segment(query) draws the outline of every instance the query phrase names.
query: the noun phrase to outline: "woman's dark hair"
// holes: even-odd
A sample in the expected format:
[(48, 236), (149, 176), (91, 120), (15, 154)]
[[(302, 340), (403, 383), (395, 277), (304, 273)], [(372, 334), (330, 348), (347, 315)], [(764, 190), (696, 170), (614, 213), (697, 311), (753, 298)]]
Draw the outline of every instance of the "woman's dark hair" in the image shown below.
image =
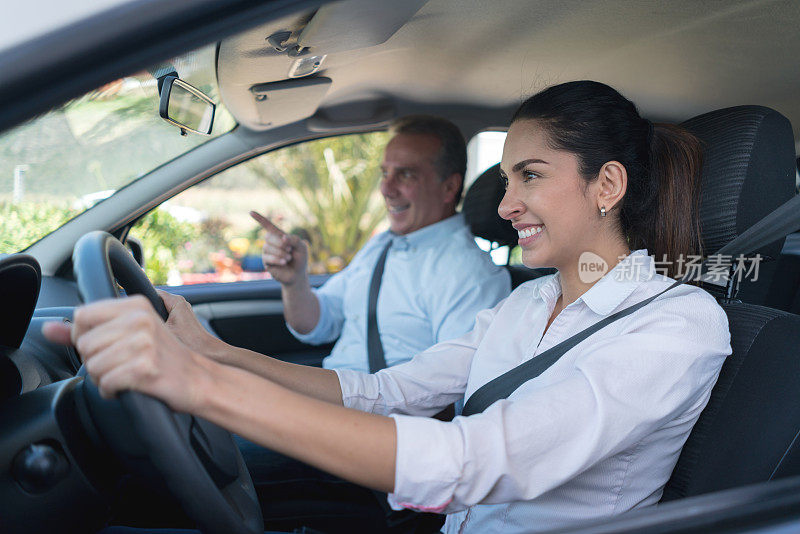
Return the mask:
[(551, 148), (576, 154), (580, 171), (587, 184), (596, 179), (602, 166), (609, 161), (617, 161), (627, 169), (628, 181), (625, 196), (609, 214), (617, 213), (621, 232), (632, 249), (647, 248), (657, 262), (666, 261), (668, 276), (675, 278), (681, 265), (678, 258), (702, 254), (698, 209), (700, 194), (700, 174), (702, 166), (702, 151), (700, 141), (686, 130), (676, 125), (661, 123), (655, 125), (640, 116), (635, 105), (609, 86), (594, 81), (576, 81), (550, 87), (526, 100), (514, 114), (512, 121), (531, 119), (539, 121), (546, 132)]

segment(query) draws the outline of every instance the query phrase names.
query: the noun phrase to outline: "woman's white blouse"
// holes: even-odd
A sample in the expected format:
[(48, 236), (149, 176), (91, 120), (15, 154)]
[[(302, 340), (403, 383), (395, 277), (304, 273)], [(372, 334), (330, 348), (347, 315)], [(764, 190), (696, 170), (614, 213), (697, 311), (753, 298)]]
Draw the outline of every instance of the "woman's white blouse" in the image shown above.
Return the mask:
[(397, 457), (394, 493), (389, 496), (393, 507), (448, 513), (444, 532), (529, 532), (555, 528), (656, 503), (692, 427), (707, 402), (725, 357), (731, 353), (727, 316), (711, 295), (696, 287), (684, 285), (674, 288), (643, 308), (595, 333), (562, 356), (552, 367), (482, 413), (443, 422), (427, 417), (470, 395), (487, 382), (615, 312), (647, 298), (668, 287), (675, 280), (656, 274), (653, 260), (644, 249), (633, 252), (580, 297), (561, 312), (544, 335), (543, 330), (561, 292), (558, 273), (525, 283), (492, 309), (479, 312), (473, 331), (461, 338), (437, 344), (406, 363), (372, 374), (337, 369), (345, 406), (394, 417), (397, 431)]

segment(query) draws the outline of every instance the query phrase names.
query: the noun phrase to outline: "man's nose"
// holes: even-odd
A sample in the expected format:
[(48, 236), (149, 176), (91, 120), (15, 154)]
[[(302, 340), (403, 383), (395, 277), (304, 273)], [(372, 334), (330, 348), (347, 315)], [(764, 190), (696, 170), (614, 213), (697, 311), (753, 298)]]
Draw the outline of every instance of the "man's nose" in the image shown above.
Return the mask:
[(396, 196), (397, 192), (397, 182), (394, 173), (388, 172), (383, 175), (383, 176), (380, 182), (380, 190), (383, 195), (389, 197)]
[(525, 211), (525, 204), (518, 200), (512, 188), (507, 188), (503, 197), (498, 207), (498, 213), (501, 218), (508, 220), (512, 220), (522, 215)]

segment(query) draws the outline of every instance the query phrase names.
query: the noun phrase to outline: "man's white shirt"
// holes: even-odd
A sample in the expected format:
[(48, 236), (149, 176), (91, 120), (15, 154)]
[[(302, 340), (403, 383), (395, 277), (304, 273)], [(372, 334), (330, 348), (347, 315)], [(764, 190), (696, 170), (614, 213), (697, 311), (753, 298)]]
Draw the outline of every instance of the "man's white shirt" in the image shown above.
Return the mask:
[(334, 275), (320, 288), (314, 290), (320, 304), (320, 318), (314, 329), (306, 334), (300, 334), (290, 327), (290, 331), (301, 341), (312, 344), (320, 344), (338, 339), (331, 353), (323, 362), (323, 367), (330, 369), (346, 368), (365, 372), (369, 371), (366, 342), (368, 294), (374, 268), (383, 249), (391, 239), (392, 244), (387, 257), (377, 304), (377, 320), (386, 363), (391, 366), (408, 361), (416, 354), (439, 342), (461, 336), (471, 330), (478, 312), (492, 307), (510, 293), (510, 276), (505, 269), (494, 264), (487, 253), (479, 249), (461, 214), (457, 214), (411, 233), (399, 236), (388, 232), (379, 233), (364, 246), (343, 271)]

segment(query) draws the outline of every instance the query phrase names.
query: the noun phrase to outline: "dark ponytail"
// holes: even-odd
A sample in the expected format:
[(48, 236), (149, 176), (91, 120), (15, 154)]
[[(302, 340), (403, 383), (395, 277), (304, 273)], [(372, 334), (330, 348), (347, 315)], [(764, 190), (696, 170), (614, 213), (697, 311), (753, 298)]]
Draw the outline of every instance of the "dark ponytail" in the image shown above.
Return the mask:
[(648, 248), (658, 262), (665, 258), (669, 261), (668, 275), (674, 278), (678, 276), (676, 261), (682, 255), (702, 255), (702, 244), (700, 236), (699, 209), (702, 162), (702, 150), (699, 140), (685, 129), (673, 124), (660, 123), (655, 126), (650, 148), (650, 175), (658, 181), (659, 192), (652, 219), (648, 226), (639, 230), (643, 245), (651, 244)]
[(680, 258), (702, 254), (698, 211), (702, 154), (700, 142), (688, 131), (676, 125), (662, 123), (654, 125), (640, 116), (634, 104), (607, 85), (591, 81), (575, 81), (553, 86), (527, 99), (517, 110), (512, 120), (536, 119), (546, 131), (551, 147), (575, 154), (578, 159), (580, 172), (588, 184), (596, 179), (602, 166), (609, 161), (618, 161), (626, 168), (628, 179), (626, 194), (620, 203), (608, 214), (615, 215), (620, 231), (631, 249), (647, 248), (658, 262), (666, 261), (668, 276), (675, 278), (681, 269)]

